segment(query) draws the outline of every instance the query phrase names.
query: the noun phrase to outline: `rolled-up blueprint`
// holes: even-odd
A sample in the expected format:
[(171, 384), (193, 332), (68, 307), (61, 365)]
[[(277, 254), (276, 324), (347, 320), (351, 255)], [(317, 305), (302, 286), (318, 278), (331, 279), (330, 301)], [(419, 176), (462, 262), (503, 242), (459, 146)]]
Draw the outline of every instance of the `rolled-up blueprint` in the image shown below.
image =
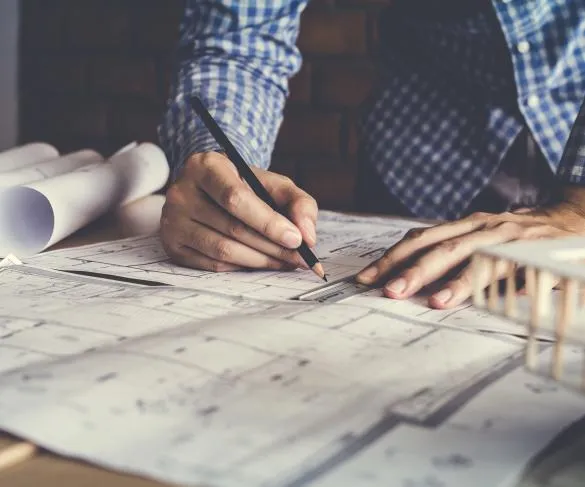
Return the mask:
[(88, 165), (103, 162), (103, 156), (92, 150), (83, 150), (80, 151), (30, 165), (12, 171), (0, 173), (0, 188), (4, 188), (14, 186), (32, 183), (64, 174)]
[(166, 184), (169, 174), (169, 165), (163, 152), (157, 145), (146, 143), (125, 151), (119, 152), (106, 162), (83, 167), (73, 172), (27, 185), (0, 189), (0, 256), (11, 254), (21, 257), (33, 255), (43, 250), (73, 233), (112, 209), (146, 196), (160, 189)]
[(119, 234), (124, 237), (131, 237), (141, 235), (151, 235), (157, 233), (160, 228), (160, 221), (165, 200), (164, 195), (151, 195), (132, 202), (121, 207), (117, 210), (115, 215), (119, 230)]
[(7, 150), (0, 153), (0, 173), (10, 171), (55, 158), (59, 156), (59, 151), (48, 143), (34, 142)]

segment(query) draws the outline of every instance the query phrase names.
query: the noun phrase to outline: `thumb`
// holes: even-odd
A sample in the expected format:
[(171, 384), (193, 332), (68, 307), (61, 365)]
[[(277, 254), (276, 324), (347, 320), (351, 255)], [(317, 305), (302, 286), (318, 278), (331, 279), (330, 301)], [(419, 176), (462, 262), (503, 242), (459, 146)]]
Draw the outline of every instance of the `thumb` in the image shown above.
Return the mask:
[(290, 178), (271, 172), (254, 169), (260, 179), (279, 207), (283, 209), (286, 216), (300, 230), (303, 240), (307, 243), (309, 247), (314, 247), (317, 241), (316, 232), (316, 226), (318, 211), (318, 206), (316, 200), (296, 185)]
[(300, 230), (304, 240), (309, 247), (313, 247), (317, 244), (316, 227), (318, 208), (316, 201), (309, 195), (298, 188), (294, 194), (288, 205), (288, 213), (291, 220)]

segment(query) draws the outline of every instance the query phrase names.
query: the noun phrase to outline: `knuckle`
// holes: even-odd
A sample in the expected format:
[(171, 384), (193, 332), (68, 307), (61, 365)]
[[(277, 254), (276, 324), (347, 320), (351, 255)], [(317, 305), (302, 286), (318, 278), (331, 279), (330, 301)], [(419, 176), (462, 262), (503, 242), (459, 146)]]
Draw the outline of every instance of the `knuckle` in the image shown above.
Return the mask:
[(242, 188), (235, 186), (228, 186), (223, 192), (221, 199), (222, 206), (230, 212), (236, 211), (240, 208), (242, 201), (244, 197)]
[(392, 248), (388, 248), (390, 249), (385, 250), (382, 256), (380, 257), (379, 262), (381, 262), (385, 264), (387, 264), (393, 261), (394, 255), (394, 249)]
[(262, 234), (272, 239), (278, 233), (279, 225), (279, 216), (275, 212), (272, 217), (266, 219), (261, 225), (260, 229)]
[(233, 254), (233, 250), (232, 246), (230, 242), (226, 240), (220, 240), (215, 244), (214, 249), (214, 257), (220, 261), (225, 261), (231, 258)]
[(495, 227), (499, 230), (507, 234), (513, 234), (517, 235), (522, 233), (523, 229), (523, 227), (519, 224), (515, 222), (509, 221), (505, 221), (497, 224)]
[(317, 202), (316, 198), (309, 194), (305, 192), (303, 192), (303, 196), (306, 197), (306, 198), (309, 203), (310, 204), (316, 207), (318, 206), (318, 202)]
[(189, 157), (185, 163), (184, 168), (184, 169), (186, 173), (196, 171), (198, 166), (199, 166), (201, 159), (202, 158), (196, 157)]
[(170, 257), (173, 262), (178, 263), (179, 255), (179, 249), (177, 243), (173, 240), (171, 240), (167, 237), (161, 235), (161, 242), (164, 252)]
[(225, 272), (231, 269), (231, 267), (227, 264), (222, 262), (216, 261), (212, 261), (206, 266), (209, 271), (218, 273)]
[(318, 211), (318, 207), (319, 207), (318, 201), (314, 197), (310, 196), (308, 196), (310, 204), (316, 213)]
[(199, 252), (200, 251), (211, 246), (211, 243), (206, 239), (205, 235), (200, 234), (197, 230), (193, 230), (189, 231), (184, 231), (181, 237), (181, 241), (186, 245), (191, 248)]
[(412, 240), (417, 239), (421, 237), (426, 233), (426, 229), (424, 228), (413, 228), (409, 230), (408, 230), (404, 236), (404, 239), (408, 240)]
[(182, 190), (180, 186), (176, 184), (172, 184), (167, 191), (166, 195), (165, 208), (165, 212), (168, 212), (172, 206), (180, 206), (184, 205), (186, 200)]
[(545, 225), (533, 225), (525, 227), (521, 230), (520, 235), (520, 239), (535, 239), (542, 238), (546, 236), (552, 236), (556, 233), (555, 228), (549, 225), (543, 224)]
[(487, 212), (483, 212), (477, 211), (479, 212), (473, 212), (473, 213), (469, 215), (469, 219), (474, 220), (480, 221), (484, 221), (489, 220), (492, 216), (493, 218), (493, 214)]
[(436, 250), (442, 253), (446, 253), (448, 254), (455, 253), (462, 249), (463, 245), (463, 241), (459, 239), (451, 239), (453, 240), (448, 240), (440, 243), (436, 246)]
[(233, 218), (228, 227), (227, 232), (228, 236), (237, 240), (240, 240), (247, 232), (246, 226), (241, 222)]
[(315, 212), (318, 208), (318, 203), (316, 199), (312, 196), (304, 192), (300, 194), (300, 195), (307, 207), (310, 207)]
[(295, 184), (291, 178), (287, 176), (280, 174), (277, 175), (279, 181), (281, 185), (288, 186), (295, 186)]
[(212, 153), (199, 153), (195, 154), (188, 159), (185, 164), (185, 167), (188, 172), (196, 172), (202, 169), (207, 169), (213, 164), (214, 158)]

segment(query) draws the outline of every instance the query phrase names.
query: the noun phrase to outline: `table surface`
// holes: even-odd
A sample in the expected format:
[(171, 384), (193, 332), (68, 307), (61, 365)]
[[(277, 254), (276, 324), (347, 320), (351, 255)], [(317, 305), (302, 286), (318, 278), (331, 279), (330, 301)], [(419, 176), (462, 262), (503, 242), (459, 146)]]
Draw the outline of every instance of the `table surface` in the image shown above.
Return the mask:
[[(0, 470), (0, 487), (32, 487), (38, 485), (46, 487), (133, 487), (159, 487), (167, 485), (144, 478), (112, 472), (83, 462), (63, 458), (46, 451), (40, 450), (33, 457), (21, 463), (4, 470)], [(544, 456), (537, 464), (529, 469), (516, 487), (583, 487), (585, 483), (585, 421), (581, 421), (583, 425), (577, 435), (573, 435)], [(127, 216), (109, 214), (95, 222), (52, 248), (64, 248), (126, 237), (142, 233), (135, 228), (144, 228), (144, 224), (132, 227)], [(0, 452), (5, 449), (22, 441), (9, 435), (0, 432)], [(156, 218), (157, 211), (153, 211), (151, 218)]]

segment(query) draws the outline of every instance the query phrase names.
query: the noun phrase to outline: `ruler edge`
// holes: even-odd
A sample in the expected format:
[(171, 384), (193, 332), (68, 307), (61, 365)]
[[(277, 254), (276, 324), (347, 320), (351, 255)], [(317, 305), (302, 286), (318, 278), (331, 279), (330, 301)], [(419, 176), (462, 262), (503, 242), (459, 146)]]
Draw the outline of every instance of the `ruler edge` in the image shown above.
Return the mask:
[(317, 299), (303, 298), (314, 294), (322, 293), (322, 292), (344, 283), (352, 283), (356, 285), (364, 288), (362, 292), (356, 293), (351, 296), (354, 296), (366, 292), (373, 289), (373, 288), (357, 282), (355, 278), (356, 278), (357, 274), (353, 274), (345, 277), (332, 282), (325, 284), (313, 289), (302, 293), (290, 298), (295, 301), (306, 302), (319, 302)]

